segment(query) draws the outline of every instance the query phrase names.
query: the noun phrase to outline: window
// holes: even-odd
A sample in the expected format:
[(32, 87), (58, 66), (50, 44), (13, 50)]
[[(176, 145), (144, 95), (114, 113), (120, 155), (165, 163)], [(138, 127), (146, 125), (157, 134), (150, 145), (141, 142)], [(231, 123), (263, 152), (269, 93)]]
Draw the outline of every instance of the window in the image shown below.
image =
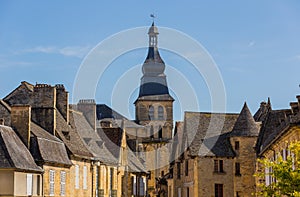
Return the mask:
[(223, 160), (214, 160), (214, 172), (217, 173), (224, 173), (223, 164)]
[(285, 162), (286, 161), (288, 152), (287, 153), (287, 149), (283, 149), (282, 152), (282, 158)]
[(32, 195), (32, 191), (33, 187), (32, 188), (33, 180), (33, 175), (32, 174), (28, 174), (26, 175), (27, 183), (27, 192), (26, 192), (28, 196), (31, 196)]
[(189, 167), (188, 163), (189, 164), (188, 160), (186, 160), (185, 163), (185, 175), (188, 176)]
[(158, 130), (159, 134), (159, 139), (161, 139), (163, 137), (162, 130), (161, 126), (159, 126), (159, 132)]
[(269, 174), (272, 173), (272, 168), (270, 167), (266, 167), (265, 170), (265, 182), (266, 186), (269, 186), (272, 182), (272, 176)]
[(75, 165), (75, 189), (79, 189), (79, 166), (77, 165)]
[(158, 109), (158, 119), (160, 120), (164, 120), (164, 108), (161, 106), (159, 106)]
[(141, 196), (145, 196), (146, 194), (146, 189), (145, 184), (146, 186), (146, 181), (145, 177), (139, 177), (139, 181), (140, 179), (139, 184), (139, 195)]
[(136, 189), (136, 177), (134, 176), (131, 177), (132, 185), (132, 194), (135, 195), (137, 194)]
[(38, 196), (41, 194), (41, 176), (39, 175), (37, 175), (37, 192), (36, 192)]
[(66, 186), (65, 187), (66, 183), (66, 172), (65, 171), (61, 171), (60, 174), (60, 194), (61, 196), (65, 196)]
[(149, 108), (149, 118), (150, 120), (154, 120), (154, 108), (155, 107), (151, 106)]
[(240, 146), (240, 145), (239, 141), (235, 141), (235, 150), (239, 150)]
[(113, 186), (114, 178), (113, 180), (114, 174), (114, 168), (110, 168), (110, 191), (112, 191), (114, 187)]
[(181, 177), (181, 164), (179, 161), (177, 164), (177, 179), (180, 179)]
[(49, 194), (50, 196), (54, 196), (54, 191), (55, 177), (55, 171), (54, 170), (50, 170), (49, 173), (49, 187), (50, 185)]
[(240, 163), (235, 163), (235, 175), (237, 176), (241, 176), (240, 169)]
[(83, 189), (87, 189), (88, 188), (87, 185), (87, 166), (83, 166)]
[(186, 190), (186, 197), (189, 197), (189, 187), (187, 187)]
[(223, 184), (215, 184), (215, 197), (223, 197)]

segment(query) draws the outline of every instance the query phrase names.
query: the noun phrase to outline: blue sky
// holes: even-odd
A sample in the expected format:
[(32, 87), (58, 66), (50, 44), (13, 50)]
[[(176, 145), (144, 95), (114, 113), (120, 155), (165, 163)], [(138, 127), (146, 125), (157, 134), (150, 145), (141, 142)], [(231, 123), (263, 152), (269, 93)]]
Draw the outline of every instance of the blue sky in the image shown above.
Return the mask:
[[(73, 84), (78, 70), (83, 59), (88, 52), (100, 42), (110, 36), (123, 30), (143, 26), (151, 25), (150, 13), (157, 15), (156, 25), (176, 29), (185, 33), (201, 43), (210, 54), (218, 66), (224, 81), (227, 97), (227, 112), (239, 112), (246, 100), (253, 114), (256, 111), (260, 102), (270, 97), (274, 108), (289, 108), (289, 101), (296, 101), (295, 95), (300, 94), (299, 82), (300, 64), (300, 1), (296, 0), (283, 1), (278, 0), (214, 1), (160, 1), (156, 0), (148, 1), (133, 0), (123, 1), (32, 1), (15, 1), (5, 0), (0, 2), (0, 94), (2, 98), (19, 85), (21, 81), (56, 84), (61, 82), (72, 93)], [(124, 64), (126, 68), (143, 62), (147, 51), (142, 49), (122, 57), (113, 64)], [(203, 96), (199, 99), (201, 111), (209, 111), (209, 96), (205, 83), (200, 80), (198, 94)], [(105, 93), (103, 88), (99, 87), (96, 97), (97, 102), (110, 104), (110, 98)], [(175, 61), (170, 53), (162, 51), (162, 56), (167, 64), (174, 65), (179, 64), (186, 65), (180, 61)], [(108, 77), (100, 86), (108, 88), (114, 81)], [(178, 110), (175, 119), (182, 119)], [(132, 102), (136, 98), (128, 98), (128, 102)], [(136, 76), (138, 81), (141, 76)], [(172, 80), (167, 82), (172, 85)], [(191, 111), (194, 109), (182, 109)], [(113, 71), (118, 72), (117, 68)]]

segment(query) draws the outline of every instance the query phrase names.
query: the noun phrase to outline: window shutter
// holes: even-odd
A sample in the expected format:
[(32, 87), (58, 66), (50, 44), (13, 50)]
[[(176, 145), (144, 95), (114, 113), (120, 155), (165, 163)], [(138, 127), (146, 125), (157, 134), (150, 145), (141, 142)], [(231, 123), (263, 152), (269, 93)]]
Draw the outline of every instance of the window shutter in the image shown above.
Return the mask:
[(136, 195), (136, 177), (134, 176), (132, 176), (132, 194), (135, 195)]
[(66, 182), (66, 172), (65, 171), (61, 171), (60, 174), (60, 194), (61, 196), (65, 196), (66, 186), (65, 188)]
[(50, 170), (49, 173), (49, 187), (50, 185), (49, 194), (50, 196), (54, 196), (54, 188), (55, 184), (54, 186), (55, 182), (55, 171), (54, 170)]
[(181, 197), (181, 188), (178, 188), (178, 195), (176, 196)]
[(287, 153), (286, 149), (283, 149), (283, 160), (286, 161), (287, 157)]
[(77, 165), (75, 165), (75, 189), (79, 189), (79, 166)]
[(33, 187), (32, 188), (33, 180), (33, 175), (31, 174), (27, 174), (27, 194), (28, 196), (32, 195), (32, 191)]
[(88, 188), (87, 185), (87, 166), (83, 166), (83, 189), (87, 189)]

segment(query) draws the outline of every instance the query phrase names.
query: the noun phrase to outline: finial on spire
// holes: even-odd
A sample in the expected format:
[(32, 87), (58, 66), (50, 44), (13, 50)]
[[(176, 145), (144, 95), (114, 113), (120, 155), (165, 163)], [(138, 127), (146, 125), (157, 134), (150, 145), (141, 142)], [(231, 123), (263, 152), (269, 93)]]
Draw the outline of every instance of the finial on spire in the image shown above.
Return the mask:
[(156, 17), (154, 14), (150, 14), (151, 19), (152, 18), (154, 24), (154, 21)]

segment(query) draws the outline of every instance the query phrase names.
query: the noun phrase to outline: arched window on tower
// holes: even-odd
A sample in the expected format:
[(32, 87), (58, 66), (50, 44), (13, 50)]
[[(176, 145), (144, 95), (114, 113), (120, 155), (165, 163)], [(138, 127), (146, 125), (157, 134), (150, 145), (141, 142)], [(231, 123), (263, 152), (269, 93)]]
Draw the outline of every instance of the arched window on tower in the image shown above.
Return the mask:
[(154, 108), (155, 107), (151, 106), (149, 108), (149, 118), (150, 120), (154, 120)]
[(158, 119), (160, 120), (164, 120), (164, 108), (161, 106), (159, 106), (158, 109)]

